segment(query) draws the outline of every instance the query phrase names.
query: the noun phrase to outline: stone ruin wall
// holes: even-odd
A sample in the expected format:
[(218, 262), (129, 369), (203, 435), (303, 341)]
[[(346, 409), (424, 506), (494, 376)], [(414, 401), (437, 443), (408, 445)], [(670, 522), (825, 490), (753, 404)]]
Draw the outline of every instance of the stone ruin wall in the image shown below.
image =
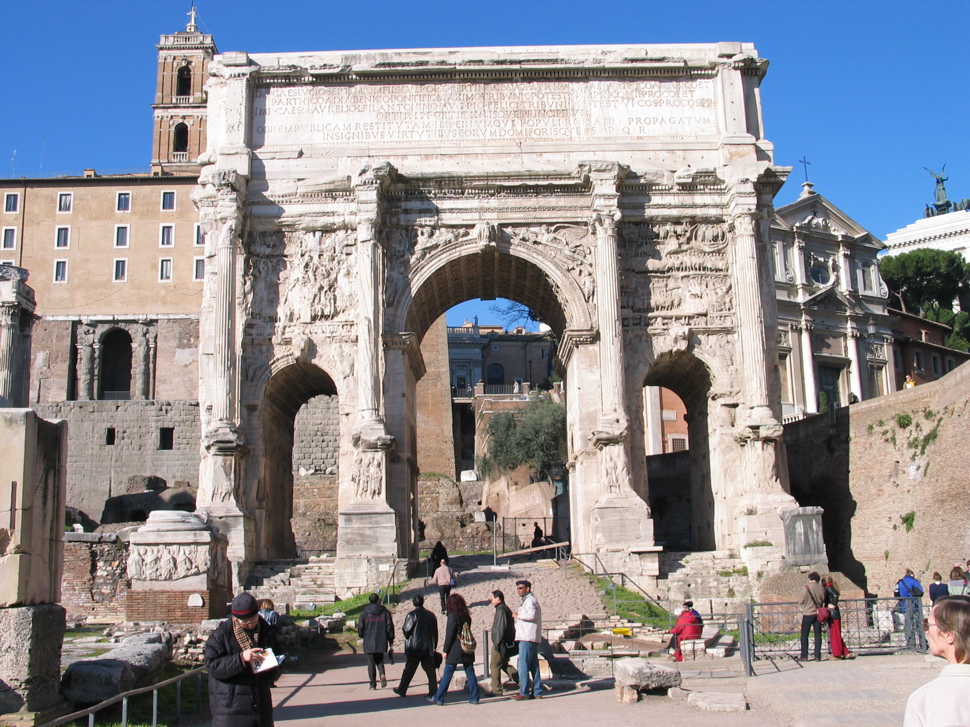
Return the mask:
[(339, 441), (339, 414), (337, 397), (319, 396), (307, 402), (297, 414), (294, 425), (293, 466), (293, 513), (291, 525), (298, 550), (310, 555), (320, 552), (332, 553), (336, 550)]
[(64, 568), (61, 589), (61, 605), (66, 609), (68, 621), (82, 619), (94, 622), (108, 622), (125, 620), (127, 594), (130, 583), (127, 576), (128, 546), (113, 533), (65, 533)]
[[(890, 598), (895, 583), (909, 566), (927, 589), (935, 570), (947, 577), (953, 565), (970, 557), (970, 508), (967, 504), (966, 467), (966, 432), (970, 422), (970, 366), (965, 364), (938, 381), (837, 410), (835, 417), (820, 415), (786, 425), (785, 438), (793, 494), (802, 506), (813, 505), (824, 507), (823, 528), (831, 569), (844, 573), (870, 593)], [(911, 529), (907, 529), (908, 514), (912, 513)]]
[[(38, 415), (48, 420), (65, 419), (68, 423), (68, 485), (67, 506), (79, 509), (95, 522), (100, 523), (105, 503), (111, 497), (128, 493), (128, 482), (131, 475), (155, 476), (164, 479), (168, 486), (194, 486), (198, 483), (200, 422), (198, 402), (190, 401), (76, 401), (39, 404), (35, 406)], [(161, 428), (173, 428), (173, 449), (159, 450), (159, 432)], [(110, 427), (115, 429), (115, 444), (106, 444), (106, 432)]]

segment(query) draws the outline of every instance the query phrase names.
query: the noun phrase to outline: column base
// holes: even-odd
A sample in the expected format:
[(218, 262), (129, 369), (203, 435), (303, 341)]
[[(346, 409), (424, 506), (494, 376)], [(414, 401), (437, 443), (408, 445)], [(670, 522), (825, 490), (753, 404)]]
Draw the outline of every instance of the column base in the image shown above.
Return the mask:
[(71, 709), (71, 705), (64, 700), (55, 705), (46, 709), (33, 712), (29, 711), (0, 714), (0, 723), (6, 727), (36, 727), (39, 725), (45, 724), (69, 713)]
[(654, 524), (646, 503), (634, 493), (623, 495), (607, 496), (600, 499), (591, 510), (591, 533), (594, 550), (607, 568), (612, 572), (623, 572), (644, 587), (654, 585), (659, 572), (659, 552), (663, 549), (654, 543)]
[[(29, 714), (41, 714), (61, 703), (60, 686), (61, 677), (60, 662), (67, 613), (61, 606), (54, 604), (39, 605), (0, 609), (0, 633), (12, 637), (0, 655), (0, 712), (23, 716), (25, 720), (32, 719)], [(7, 724), (7, 718), (0, 718), (0, 723)]]
[[(383, 500), (358, 500), (340, 511), (338, 515), (338, 534), (335, 585), (338, 595), (360, 592), (385, 587), (390, 579), (398, 559), (397, 515)], [(403, 578), (407, 575), (400, 570), (398, 577)]]

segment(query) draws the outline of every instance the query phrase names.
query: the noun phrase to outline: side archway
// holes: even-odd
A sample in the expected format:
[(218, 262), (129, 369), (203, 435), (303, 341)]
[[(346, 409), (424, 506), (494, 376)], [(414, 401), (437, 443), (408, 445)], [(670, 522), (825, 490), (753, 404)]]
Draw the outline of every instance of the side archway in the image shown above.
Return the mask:
[(254, 493), (259, 559), (288, 558), (313, 554), (335, 544), (339, 453), (340, 441), (337, 388), (329, 374), (314, 364), (295, 362), (276, 371), (268, 380), (262, 393), (260, 446), (262, 450), (261, 468)]

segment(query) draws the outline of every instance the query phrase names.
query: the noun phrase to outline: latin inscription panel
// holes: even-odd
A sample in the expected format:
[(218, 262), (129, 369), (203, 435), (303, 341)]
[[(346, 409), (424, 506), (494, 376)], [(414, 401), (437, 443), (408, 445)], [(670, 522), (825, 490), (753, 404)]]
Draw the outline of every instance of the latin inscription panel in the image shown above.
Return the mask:
[(716, 86), (713, 78), (684, 81), (631, 80), (507, 83), (374, 84), (256, 88), (251, 109), (251, 133), (253, 148), (317, 145), (486, 144), (549, 142), (587, 142), (709, 138), (718, 135)]

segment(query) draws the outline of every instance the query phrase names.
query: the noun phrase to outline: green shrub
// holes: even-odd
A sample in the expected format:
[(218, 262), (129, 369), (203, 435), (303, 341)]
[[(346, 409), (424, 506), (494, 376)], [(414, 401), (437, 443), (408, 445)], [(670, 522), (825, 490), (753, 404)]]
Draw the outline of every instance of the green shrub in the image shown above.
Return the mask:
[(896, 423), (899, 427), (904, 429), (910, 426), (913, 420), (911, 415), (907, 413), (897, 413), (894, 418)]
[(916, 515), (915, 511), (910, 511), (910, 512), (900, 516), (900, 519), (905, 527), (907, 532), (909, 532), (913, 530)]

